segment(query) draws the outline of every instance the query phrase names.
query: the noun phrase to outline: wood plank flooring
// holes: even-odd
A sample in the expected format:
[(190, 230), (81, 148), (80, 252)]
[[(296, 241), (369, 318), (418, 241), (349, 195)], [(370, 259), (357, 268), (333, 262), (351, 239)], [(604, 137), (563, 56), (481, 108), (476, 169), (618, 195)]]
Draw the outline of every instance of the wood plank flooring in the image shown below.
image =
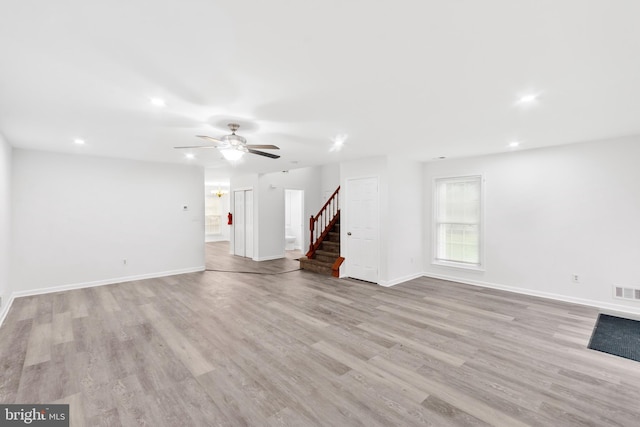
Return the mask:
[(0, 403), (70, 403), (73, 426), (482, 426), (636, 426), (640, 412), (640, 363), (585, 349), (598, 313), (592, 308), (425, 278), (388, 288), (352, 280), (340, 280), (297, 270), (297, 262), (287, 259), (259, 263), (230, 256), (227, 243), (208, 243), (207, 264), (211, 269), (270, 273), (266, 275), (209, 271), (16, 299), (0, 332)]

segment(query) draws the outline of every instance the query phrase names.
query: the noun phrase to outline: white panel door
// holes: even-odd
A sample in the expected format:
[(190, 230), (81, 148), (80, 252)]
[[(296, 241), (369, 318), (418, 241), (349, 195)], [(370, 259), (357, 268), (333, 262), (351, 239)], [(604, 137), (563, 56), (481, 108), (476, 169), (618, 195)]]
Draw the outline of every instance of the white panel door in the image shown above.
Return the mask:
[(252, 190), (248, 190), (244, 192), (245, 198), (245, 216), (244, 220), (245, 232), (245, 240), (244, 244), (245, 248), (245, 257), (253, 258), (254, 254), (254, 243), (253, 216), (253, 194)]
[(234, 254), (240, 256), (245, 256), (245, 191), (234, 191), (234, 207), (233, 218), (234, 240)]
[(379, 211), (378, 178), (371, 178), (347, 179), (346, 198), (346, 215), (347, 219), (346, 230), (346, 254), (347, 273), (349, 277), (376, 283), (378, 282), (379, 244)]

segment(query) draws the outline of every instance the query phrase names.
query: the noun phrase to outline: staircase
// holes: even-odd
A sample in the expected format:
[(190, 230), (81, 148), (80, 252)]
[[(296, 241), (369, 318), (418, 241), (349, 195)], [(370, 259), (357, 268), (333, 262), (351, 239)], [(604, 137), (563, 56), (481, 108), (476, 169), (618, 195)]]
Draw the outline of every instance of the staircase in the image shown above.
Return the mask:
[(338, 277), (340, 265), (344, 259), (340, 255), (340, 224), (338, 218), (325, 237), (311, 258), (309, 256), (300, 258), (300, 268), (322, 274)]
[(340, 224), (339, 193), (340, 187), (338, 187), (322, 208), (317, 215), (310, 218), (310, 246), (306, 256), (300, 258), (300, 268), (318, 273), (339, 277), (339, 268), (344, 260), (340, 255)]

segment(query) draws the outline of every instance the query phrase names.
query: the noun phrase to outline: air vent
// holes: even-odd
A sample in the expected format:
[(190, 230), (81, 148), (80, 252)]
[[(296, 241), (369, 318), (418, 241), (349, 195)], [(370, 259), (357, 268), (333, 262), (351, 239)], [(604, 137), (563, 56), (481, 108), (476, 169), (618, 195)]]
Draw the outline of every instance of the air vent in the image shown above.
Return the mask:
[(615, 298), (623, 299), (628, 300), (640, 301), (640, 289), (633, 288), (629, 288), (618, 286), (614, 286), (614, 294)]

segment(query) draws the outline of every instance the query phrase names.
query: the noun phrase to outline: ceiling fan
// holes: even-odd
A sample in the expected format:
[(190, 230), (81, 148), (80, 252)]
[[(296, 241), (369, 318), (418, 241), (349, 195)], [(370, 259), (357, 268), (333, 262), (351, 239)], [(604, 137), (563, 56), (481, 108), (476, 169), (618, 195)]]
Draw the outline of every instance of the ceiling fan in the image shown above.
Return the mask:
[(246, 153), (254, 154), (274, 159), (281, 157), (271, 153), (255, 150), (258, 149), (279, 149), (279, 147), (272, 145), (248, 145), (245, 138), (235, 134), (240, 125), (236, 123), (229, 123), (228, 126), (232, 133), (229, 135), (225, 135), (220, 138), (215, 138), (198, 134), (197, 137), (216, 143), (216, 145), (204, 146), (191, 146), (173, 147), (179, 149), (206, 148), (208, 149), (217, 148), (228, 161), (237, 161)]

